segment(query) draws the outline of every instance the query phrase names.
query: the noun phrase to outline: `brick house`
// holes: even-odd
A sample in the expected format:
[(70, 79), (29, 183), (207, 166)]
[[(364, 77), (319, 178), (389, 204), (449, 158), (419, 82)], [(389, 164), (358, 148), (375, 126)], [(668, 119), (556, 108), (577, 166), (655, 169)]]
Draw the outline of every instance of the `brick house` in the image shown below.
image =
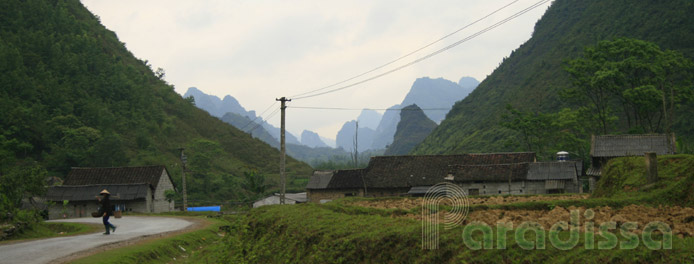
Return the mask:
[[(173, 182), (165, 166), (159, 165), (157, 166), (100, 168), (72, 168), (62, 185), (48, 188), (45, 200), (56, 203), (49, 208), (49, 219), (62, 218), (64, 212), (67, 217), (84, 217), (97, 210), (98, 206), (96, 198), (101, 190), (106, 189), (111, 193), (111, 204), (123, 211), (150, 213), (155, 213), (173, 211), (175, 202), (166, 201), (165, 191), (175, 189)], [(63, 207), (63, 200), (69, 201), (67, 207)]]

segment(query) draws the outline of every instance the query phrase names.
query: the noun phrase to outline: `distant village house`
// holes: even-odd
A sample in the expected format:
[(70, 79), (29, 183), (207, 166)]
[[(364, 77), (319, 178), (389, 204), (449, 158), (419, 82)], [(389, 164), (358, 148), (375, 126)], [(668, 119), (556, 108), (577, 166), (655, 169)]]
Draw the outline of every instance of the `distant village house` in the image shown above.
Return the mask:
[[(46, 199), (54, 203), (49, 209), (49, 218), (53, 219), (65, 217), (86, 217), (98, 209), (97, 196), (101, 190), (106, 189), (111, 193), (111, 204), (120, 211), (150, 213), (174, 211), (174, 202), (166, 199), (165, 194), (166, 190), (174, 190), (173, 182), (165, 166), (147, 166), (143, 167), (86, 168), (72, 168), (61, 186), (48, 187)], [(68, 201), (67, 205), (63, 206), (63, 201)]]
[(591, 139), (591, 167), (587, 170), (586, 174), (589, 178), (589, 185), (590, 190), (594, 190), (596, 182), (598, 181), (602, 173), (602, 169), (610, 159), (618, 157), (642, 156), (647, 152), (653, 152), (657, 155), (675, 154), (676, 150), (674, 133), (669, 137), (664, 134), (640, 134), (638, 135), (611, 135), (593, 136)]
[(449, 182), (459, 185), (470, 195), (517, 194), (574, 193), (582, 191), (578, 180), (582, 169), (582, 162), (572, 161), (548, 162), (536, 162), (535, 152), (521, 152), (517, 153), (501, 153), (446, 155), (401, 156), (384, 156), (372, 157), (366, 169), (327, 171), (315, 171), (306, 188), (309, 202), (320, 202), (350, 196), (376, 197), (409, 195), (422, 197), (431, 186), (443, 182)]

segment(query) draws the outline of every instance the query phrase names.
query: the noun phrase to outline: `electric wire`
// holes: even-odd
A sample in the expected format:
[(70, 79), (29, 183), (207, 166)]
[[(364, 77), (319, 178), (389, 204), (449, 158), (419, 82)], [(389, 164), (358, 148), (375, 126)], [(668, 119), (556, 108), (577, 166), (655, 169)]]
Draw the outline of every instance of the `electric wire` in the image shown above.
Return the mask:
[(277, 104), (277, 101), (275, 101), (275, 102), (265, 109), (261, 114), (257, 115), (254, 119), (250, 120), (247, 124), (243, 126), (240, 130), (245, 131), (243, 130), (249, 126), (249, 125), (253, 123), (270, 109)]
[(356, 111), (365, 110), (388, 111), (401, 111), (420, 110), (420, 109), (424, 111), (436, 110), (447, 111), (451, 109), (449, 108), (421, 108), (417, 109), (405, 108), (354, 108), (329, 107), (320, 107), (300, 106), (286, 106), (289, 108), (301, 109), (322, 110), (358, 110)]
[(246, 133), (250, 133), (260, 126), (265, 122), (271, 118), (279, 112), (280, 108), (277, 108), (272, 112), (263, 120), (262, 120), (255, 125), (254, 127), (247, 131), (246, 132)]
[(356, 86), (382, 77), (392, 73), (403, 69), (432, 57), (459, 45), (475, 38), (520, 16), (552, 0), (542, 0), (538, 2), (490, 26), (454, 43), (420, 58), (385, 72), (363, 80), (344, 86), (315, 94), (296, 97), (291, 99), (298, 100), (323, 95), (335, 92)]
[(312, 93), (324, 90), (344, 83), (363, 76), (383, 68), (401, 60), (412, 55), (429, 47), (469, 27), (493, 15), (511, 5), (519, 1), (520, 0), (516, 0), (492, 12), (481, 18), (476, 20), (471, 23), (464, 26), (451, 33), (444, 36), (426, 45), (411, 52), (389, 62), (367, 71), (357, 75), (349, 78), (327, 86), (321, 88), (290, 96), (290, 98), (301, 96)]

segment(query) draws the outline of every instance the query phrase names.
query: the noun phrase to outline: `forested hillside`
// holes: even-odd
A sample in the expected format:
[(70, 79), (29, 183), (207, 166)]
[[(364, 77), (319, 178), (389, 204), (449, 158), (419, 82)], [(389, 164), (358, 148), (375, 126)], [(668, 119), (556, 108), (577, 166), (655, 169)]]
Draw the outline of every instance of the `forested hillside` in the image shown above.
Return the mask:
[[(673, 50), (690, 59), (694, 58), (694, 6), (694, 2), (685, 0), (649, 1), (644, 0), (634, 1), (619, 0), (599, 1), (595, 0), (581, 1), (556, 0), (536, 25), (532, 38), (516, 50), (466, 98), (455, 105), (441, 124), (426, 140), (415, 149), (415, 154), (458, 153), (529, 150), (520, 138), (521, 133), (513, 130), (513, 125), (503, 125), (516, 109), (516, 117), (527, 117), (544, 113), (557, 113), (564, 108), (579, 109), (585, 102), (573, 102), (560, 95), (574, 86), (576, 81), (567, 71), (568, 62), (584, 55), (585, 48), (598, 45), (599, 41), (629, 38), (655, 43), (662, 51)], [(673, 130), (678, 137), (678, 144), (681, 151), (691, 150), (694, 139), (694, 125), (688, 115), (694, 109), (690, 100), (687, 104), (677, 106), (674, 111), (675, 115)], [(617, 119), (606, 133), (638, 133), (651, 132), (628, 126), (628, 116), (619, 114), (620, 107), (615, 105), (613, 114)], [(576, 120), (564, 111), (564, 121)], [(585, 127), (587, 134), (600, 132), (592, 130), (592, 126)], [(659, 128), (652, 132), (665, 132), (661, 123)], [(590, 140), (589, 136), (581, 138), (584, 142)], [(551, 148), (545, 150), (550, 153)]]
[[(240, 200), (259, 195), (244, 188), (244, 173), (268, 177), (267, 185), (275, 183), (279, 169), (279, 152), (268, 145), (211, 116), (174, 92), (173, 86), (166, 83), (163, 69), (153, 71), (151, 65), (134, 57), (118, 39), (115, 33), (104, 28), (97, 17), (92, 14), (77, 0), (61, 1), (34, 1), (4, 0), (0, 2), (0, 131), (0, 171), (2, 192), (14, 187), (10, 183), (32, 173), (38, 177), (51, 176), (64, 177), (71, 167), (86, 166), (166, 165), (176, 184), (180, 187), (181, 168), (179, 158), (179, 148), (185, 147), (189, 165), (188, 192), (191, 200)], [(287, 169), (290, 179), (309, 177), (312, 168), (289, 157)], [(306, 181), (288, 181), (298, 187)]]

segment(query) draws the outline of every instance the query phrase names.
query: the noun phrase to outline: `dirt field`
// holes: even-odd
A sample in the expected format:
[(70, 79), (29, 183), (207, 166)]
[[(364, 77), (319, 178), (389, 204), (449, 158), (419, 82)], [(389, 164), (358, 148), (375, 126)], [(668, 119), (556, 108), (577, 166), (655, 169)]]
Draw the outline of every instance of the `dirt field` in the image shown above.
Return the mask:
[[(658, 221), (668, 224), (675, 235), (681, 238), (694, 236), (694, 208), (674, 206), (670, 207), (652, 207), (637, 205), (630, 205), (620, 209), (614, 209), (607, 206), (589, 209), (588, 214), (585, 207), (556, 207), (551, 210), (505, 210), (497, 209), (477, 210), (470, 212), (464, 221), (465, 224), (477, 221), (486, 223), (491, 226), (495, 226), (499, 223), (513, 223), (514, 228), (525, 222), (535, 222), (540, 224), (545, 230), (549, 230), (554, 224), (560, 221), (570, 222), (570, 214), (571, 210), (577, 210), (579, 215), (578, 225), (583, 232), (584, 228), (584, 223), (588, 221), (594, 223), (594, 231), (598, 232), (599, 226), (604, 222), (614, 221), (618, 228), (625, 222), (634, 222), (638, 224), (637, 228), (630, 231), (637, 234), (642, 231), (645, 225), (651, 222)], [(582, 199), (587, 199), (589, 195), (569, 195), (565, 196), (525, 196), (470, 198), (470, 204), (486, 204), (490, 205), (534, 201)], [(418, 199), (403, 199), (355, 202), (354, 205), (378, 208), (393, 208), (412, 209), (422, 205), (422, 198)], [(422, 214), (408, 214), (403, 216), (405, 217), (421, 220)]]
[[(467, 198), (470, 205), (482, 204), (493, 205), (524, 202), (544, 201), (555, 200), (575, 200), (586, 199), (590, 196), (586, 194), (584, 195), (571, 195), (549, 196), (544, 195), (530, 196), (508, 196), (504, 197), (498, 196), (481, 197)], [(363, 201), (354, 202), (353, 205), (383, 209), (387, 209), (398, 208), (408, 210), (421, 206), (423, 202), (423, 198), (414, 198), (412, 199), (399, 199), (385, 200)]]

